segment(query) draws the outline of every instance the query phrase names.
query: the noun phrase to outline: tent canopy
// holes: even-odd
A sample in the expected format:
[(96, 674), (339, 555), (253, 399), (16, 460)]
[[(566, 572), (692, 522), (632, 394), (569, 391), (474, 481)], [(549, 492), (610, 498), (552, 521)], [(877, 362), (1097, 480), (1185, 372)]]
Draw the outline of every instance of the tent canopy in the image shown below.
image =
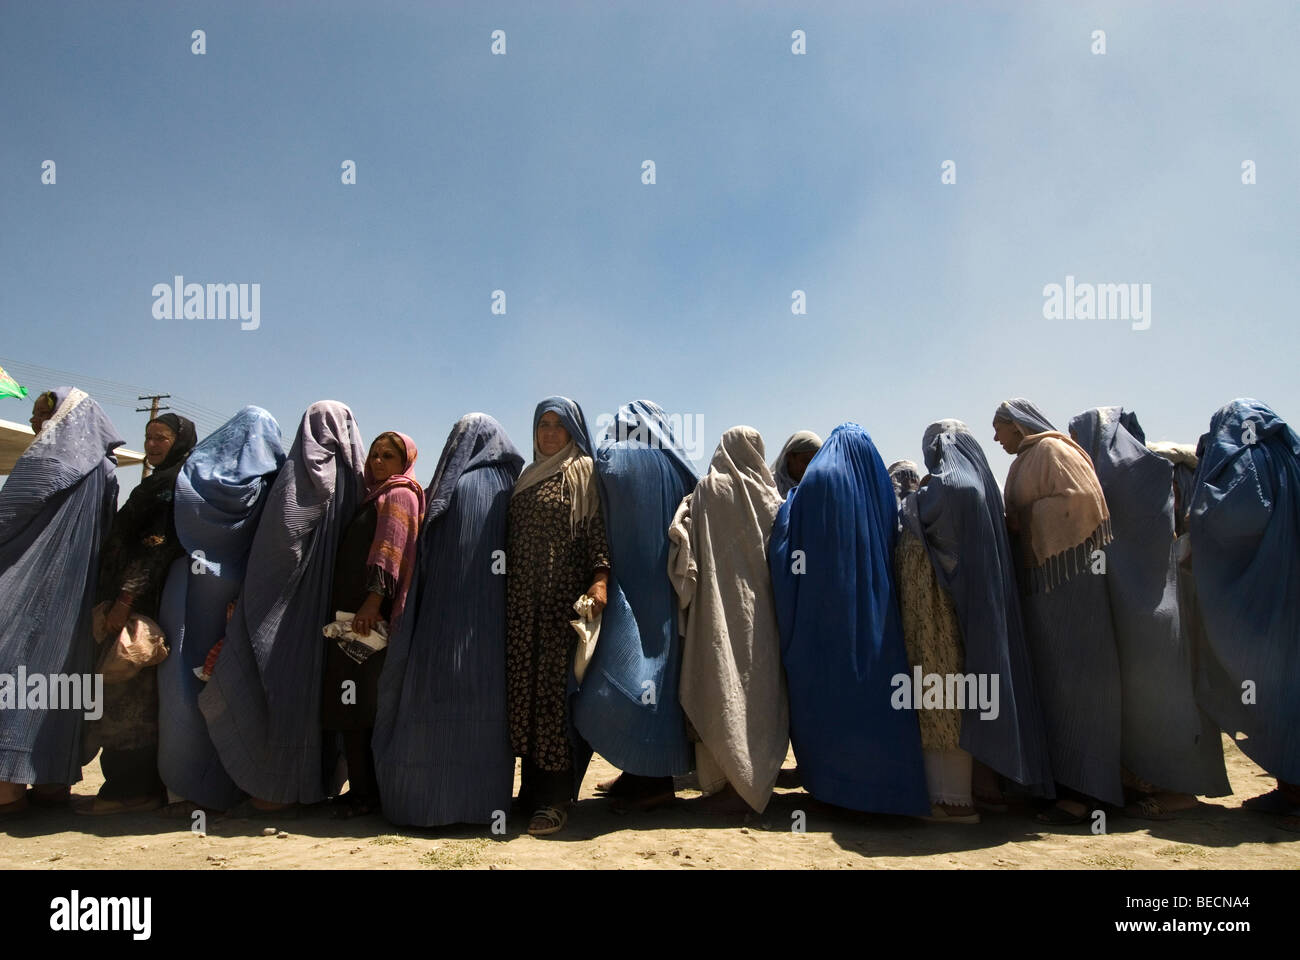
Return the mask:
[[(0, 420), (0, 476), (7, 476), (20, 456), (32, 442), (35, 435), (28, 425)], [(119, 466), (135, 465), (143, 462), (145, 456), (141, 453), (120, 447), (114, 451)]]

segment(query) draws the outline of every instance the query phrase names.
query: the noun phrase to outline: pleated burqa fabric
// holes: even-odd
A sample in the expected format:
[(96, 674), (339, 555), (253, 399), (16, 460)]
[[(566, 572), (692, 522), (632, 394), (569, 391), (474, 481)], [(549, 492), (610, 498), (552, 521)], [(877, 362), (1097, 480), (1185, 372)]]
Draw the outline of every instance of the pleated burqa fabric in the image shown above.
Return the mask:
[(594, 460), (605, 513), (612, 568), (597, 648), (573, 703), (574, 726), (589, 745), (617, 768), (641, 776), (683, 775), (691, 770), (693, 757), (678, 694), (682, 647), (677, 624), (677, 598), (667, 573), (668, 529), (679, 504), (698, 480), (661, 407), (649, 401), (636, 401), (622, 406), (598, 446)]
[(160, 702), (158, 771), (171, 793), (209, 809), (224, 810), (234, 805), (242, 793), (223, 768), (197, 701), (206, 684), (195, 675), (194, 668), (202, 666), (211, 648), (226, 635), (226, 608), (239, 595), (249, 553), (266, 498), (286, 457), (277, 421), (261, 407), (247, 406), (195, 447), (177, 477), (175, 491), (175, 526), (186, 555), (173, 563), (164, 590), (159, 622), (168, 640), (170, 653), (157, 670)]
[(1001, 492), (977, 440), (962, 421), (944, 419), (929, 426), (923, 438), (923, 456), (931, 479), (915, 492), (915, 511), (906, 511), (904, 516), (915, 522), (939, 581), (952, 598), (962, 637), (965, 673), (996, 678), (999, 708), (996, 717), (983, 717), (978, 709), (965, 709), (961, 725), (960, 746), (991, 769), (1043, 796), (1055, 794), (1045, 732), (1021, 616), (1019, 594)]
[(1092, 409), (1071, 419), (1070, 429), (1092, 460), (1110, 511), (1113, 540), (1106, 548), (1106, 582), (1119, 657), (1121, 680), (1121, 753), (1125, 769), (1158, 788), (1196, 795), (1221, 796), (1230, 794), (1218, 728), (1196, 705), (1191, 648), (1180, 629), (1177, 576), (1170, 557), (1174, 539), (1172, 464), (1145, 446), (1145, 435), (1134, 414), (1116, 406)]
[(514, 769), (507, 715), (505, 668), (505, 576), (506, 520), (512, 492), (524, 461), (498, 422), (484, 413), (462, 416), (452, 429), (428, 491), (428, 506), (420, 537), (416, 566), (402, 619), (390, 642), (379, 684), (379, 702), (372, 743), (383, 813), (393, 823), (427, 827), (458, 823), (486, 823), (510, 806)]
[(800, 483), (781, 506), (770, 537), (770, 566), (789, 692), (791, 736), (804, 788), (819, 800), (856, 810), (928, 816), (931, 808), (924, 772), (918, 720), (912, 712), (891, 707), (892, 677), (910, 673), (893, 576), (893, 560), (897, 529), (897, 499), (885, 465), (866, 431), (853, 422), (837, 426), (813, 460)]
[(325, 798), (333, 772), (322, 748), (320, 695), (324, 650), (323, 626), (334, 618), (329, 606), (335, 559), (342, 532), (361, 500), (365, 451), (356, 422), (345, 404), (324, 400), (308, 407), (285, 463), (269, 494), (250, 549), (243, 588), (211, 679), (199, 696), (199, 705), (224, 768), (239, 787), (252, 796), (275, 803), (314, 803)]
[[(94, 668), (94, 644), (90, 628), (90, 612), (96, 584), (100, 549), (116, 509), (118, 487), (113, 450), (124, 442), (100, 406), (79, 389), (63, 387), (55, 390), (55, 412), (15, 464), (0, 493), (0, 673), (12, 678), (16, 697), (28, 692), (16, 689), (20, 668), (29, 676), (76, 675), (81, 686)], [(0, 781), (31, 784), (76, 783), (81, 779), (81, 738), (85, 709), (22, 709), (13, 703), (0, 710)], [(95, 695), (92, 689), (81, 689), (82, 704)]]
[(1198, 698), (1224, 732), (1246, 734), (1236, 745), (1269, 774), (1291, 784), (1300, 784), (1300, 436), (1266, 404), (1254, 399), (1238, 399), (1216, 412), (1198, 450), (1200, 459), (1189, 519), (1191, 557), (1206, 647), (1199, 659)]
[(1007, 475), (1003, 498), (1021, 593), (1021, 611), (1048, 743), (1053, 776), (1057, 785), (1098, 800), (1122, 806), (1120, 670), (1107, 586), (1098, 561), (1099, 553), (1112, 537), (1103, 493), (1088, 455), (1069, 437), (1056, 431), (1028, 400), (1010, 400), (999, 407), (996, 417), (1018, 423), (1027, 434)]
[(679, 598), (683, 653), (680, 688), (681, 704), (700, 741), (696, 746), (696, 769), (702, 791), (713, 792), (728, 784), (758, 813), (766, 808), (787, 753), (789, 741), (789, 710), (767, 551), (771, 529), (782, 499), (764, 460), (763, 438), (752, 427), (736, 426), (724, 432), (707, 474), (680, 505), (670, 527), (669, 573)]

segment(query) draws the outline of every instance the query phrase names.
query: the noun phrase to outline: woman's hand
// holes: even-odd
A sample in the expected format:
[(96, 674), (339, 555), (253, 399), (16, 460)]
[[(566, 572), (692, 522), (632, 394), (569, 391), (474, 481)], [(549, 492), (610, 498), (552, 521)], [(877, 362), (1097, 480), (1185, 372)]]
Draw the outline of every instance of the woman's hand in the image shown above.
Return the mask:
[(607, 603), (607, 584), (608, 572), (603, 570), (597, 572), (596, 577), (586, 594), (594, 599), (594, 612), (600, 615)]
[(113, 604), (106, 616), (105, 627), (108, 639), (115, 639), (124, 630), (128, 618), (131, 612), (131, 607), (119, 600)]
[(380, 605), (381, 599), (379, 595), (371, 592), (354, 617), (352, 623), (352, 631), (359, 636), (365, 637), (381, 619), (380, 614)]

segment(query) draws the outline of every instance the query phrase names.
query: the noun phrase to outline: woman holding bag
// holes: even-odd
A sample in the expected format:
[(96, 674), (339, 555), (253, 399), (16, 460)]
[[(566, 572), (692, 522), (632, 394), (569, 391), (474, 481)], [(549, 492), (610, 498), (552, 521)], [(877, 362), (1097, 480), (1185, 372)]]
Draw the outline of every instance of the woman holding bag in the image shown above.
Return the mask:
[[(133, 618), (157, 619), (166, 576), (172, 562), (184, 552), (176, 532), (174, 520), (174, 489), (177, 475), (197, 441), (194, 422), (171, 412), (150, 420), (146, 427), (145, 454), (152, 473), (140, 482), (118, 513), (101, 556), (97, 597), (104, 615), (105, 643), (114, 644)], [(158, 772), (158, 695), (156, 666), (147, 666), (120, 682), (112, 683), (106, 675), (103, 717), (87, 723), (83, 762), (88, 763), (102, 747), (101, 767), (106, 780), (95, 798), (75, 809), (79, 814), (100, 815), (155, 809), (163, 804), (163, 785)], [(130, 633), (139, 634), (139, 621), (133, 621)]]
[(581, 773), (571, 732), (569, 693), (577, 636), (569, 623), (574, 617), (573, 603), (585, 592), (594, 598), (597, 613), (605, 607), (610, 555), (594, 472), (591, 440), (582, 410), (574, 401), (558, 396), (541, 401), (535, 410), (533, 460), (515, 484), (507, 519), (507, 688), (511, 739), (514, 753), (523, 759), (519, 807), (532, 811), (528, 832), (536, 836), (554, 834), (566, 825), (568, 804), (576, 795)]

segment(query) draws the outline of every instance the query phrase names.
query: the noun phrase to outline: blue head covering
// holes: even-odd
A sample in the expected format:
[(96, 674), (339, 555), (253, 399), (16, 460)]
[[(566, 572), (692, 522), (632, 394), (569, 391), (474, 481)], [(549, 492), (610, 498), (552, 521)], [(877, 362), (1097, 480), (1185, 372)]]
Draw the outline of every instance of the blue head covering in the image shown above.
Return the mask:
[(960, 745), (986, 766), (1040, 794), (1050, 796), (1054, 792), (1046, 736), (1033, 681), (1032, 667), (1024, 634), (1012, 553), (1005, 524), (1002, 496), (979, 443), (964, 423), (952, 419), (934, 422), (926, 430), (921, 445), (930, 480), (904, 499), (903, 520), (926, 546), (939, 582), (952, 598), (964, 647), (964, 672), (997, 677), (999, 710), (997, 718), (981, 718), (978, 708), (963, 711)]
[(470, 413), (460, 419), (452, 429), (428, 490), (429, 500), (405, 612), (390, 641), (381, 676), (373, 745), (376, 774), (385, 816), (394, 823), (422, 826), (490, 822), (494, 811), (509, 808), (515, 765), (508, 731), (505, 654), (505, 579), (495, 559), (505, 554), (507, 507), (524, 461), (498, 422), (484, 413)]
[[(500, 424), (492, 417), (483, 413), (469, 413), (460, 418), (454, 426), (446, 442), (428, 489), (428, 503), (425, 515), (425, 524), (446, 512), (461, 477), (468, 473), (486, 466), (502, 465), (513, 469), (517, 477), (523, 465), (522, 457)], [(545, 410), (535, 413), (534, 436), (536, 431), (536, 424)], [(581, 423), (582, 413), (577, 409), (577, 420)]]
[(0, 501), (0, 543), (19, 534), (26, 524), (43, 511), (53, 495), (78, 484), (88, 475), (100, 469), (103, 460), (108, 459), (110, 468), (115, 465), (113, 451), (125, 442), (99, 404), (81, 391), (71, 387), (59, 387), (52, 391), (57, 400), (54, 414), (15, 463), (3, 487), (4, 494)]
[(321, 631), (334, 612), (329, 608), (335, 559), (342, 533), (361, 501), (366, 450), (349, 407), (334, 401), (321, 401), (307, 409), (286, 461), (271, 488), (250, 550), (242, 592), (211, 679), (199, 696), (199, 705), (222, 763), (233, 780), (250, 795), (273, 802), (315, 802), (324, 798), (332, 771), (323, 771), (320, 703), (325, 647)]
[(845, 423), (834, 430), (780, 510), (771, 534), (770, 560), (784, 662), (789, 683), (791, 735), (805, 789), (822, 801), (858, 810), (923, 815), (930, 811), (917, 718), (909, 711), (891, 707), (892, 677), (909, 673), (893, 576), (897, 502), (887, 470), (868, 434), (857, 424)]
[[(93, 662), (90, 615), (100, 550), (116, 507), (118, 488), (111, 451), (124, 442), (98, 404), (80, 391), (65, 387), (55, 391), (58, 401), (54, 415), (18, 460), (0, 493), (0, 673), (15, 677), (20, 666), (30, 675), (76, 674), (89, 681)], [(73, 783), (79, 780), (83, 710), (0, 709), (0, 780), (18, 783)], [(93, 698), (93, 688), (85, 688), (85, 698)]]
[(286, 457), (277, 421), (261, 407), (247, 406), (195, 447), (175, 480), (175, 521), (177, 533), (187, 555), (173, 562), (162, 598), (159, 622), (169, 642), (170, 654), (158, 668), (159, 706), (159, 772), (170, 791), (209, 809), (226, 810), (238, 800), (241, 792), (222, 767), (197, 702), (204, 685), (193, 672), (203, 664), (212, 646), (226, 634), (226, 606), (238, 596), (249, 551), (267, 495)]
[(1179, 627), (1177, 579), (1170, 558), (1174, 535), (1172, 464), (1145, 447), (1145, 435), (1134, 413), (1113, 405), (1090, 410), (1071, 419), (1070, 429), (1092, 460), (1110, 512), (1114, 539), (1106, 550), (1106, 582), (1119, 653), (1121, 684), (1122, 755), (1125, 767), (1141, 779), (1165, 789), (1195, 795), (1221, 796), (1230, 793), (1218, 731), (1195, 706), (1193, 655)]
[[(1253, 399), (1238, 399), (1219, 410), (1211, 420), (1209, 432), (1201, 438), (1199, 463), (1189, 518), (1193, 568), (1207, 647), (1199, 659), (1198, 698), (1224, 732), (1244, 732), (1249, 739), (1236, 741), (1243, 752), (1272, 775), (1290, 783), (1300, 783), (1300, 649), (1300, 480), (1300, 437), (1268, 405)], [(1244, 682), (1254, 683), (1255, 703), (1242, 704)]]
[(693, 757), (678, 696), (681, 653), (677, 624), (677, 598), (668, 576), (668, 528), (681, 501), (696, 486), (697, 478), (662, 409), (650, 401), (635, 401), (623, 406), (601, 440), (595, 460), (606, 520), (612, 567), (597, 649), (573, 705), (574, 725), (590, 746), (618, 768), (643, 776), (668, 776), (689, 772)]
[(536, 447), (536, 431), (542, 417), (548, 412), (556, 412), (562, 425), (566, 430), (579, 450), (587, 456), (593, 456), (594, 446), (585, 416), (578, 403), (568, 398), (556, 395), (544, 399), (536, 406), (533, 421), (533, 459), (538, 460), (542, 458)]
[(268, 411), (250, 404), (196, 446), (176, 478), (175, 521), (178, 535), (188, 554), (202, 549), (204, 573), (239, 581), (265, 495), (286, 458), (278, 423)]
[(1028, 435), (1057, 430), (1036, 405), (1024, 398), (1014, 398), (1001, 403), (995, 414), (995, 419), (1007, 420), (1019, 426)]

